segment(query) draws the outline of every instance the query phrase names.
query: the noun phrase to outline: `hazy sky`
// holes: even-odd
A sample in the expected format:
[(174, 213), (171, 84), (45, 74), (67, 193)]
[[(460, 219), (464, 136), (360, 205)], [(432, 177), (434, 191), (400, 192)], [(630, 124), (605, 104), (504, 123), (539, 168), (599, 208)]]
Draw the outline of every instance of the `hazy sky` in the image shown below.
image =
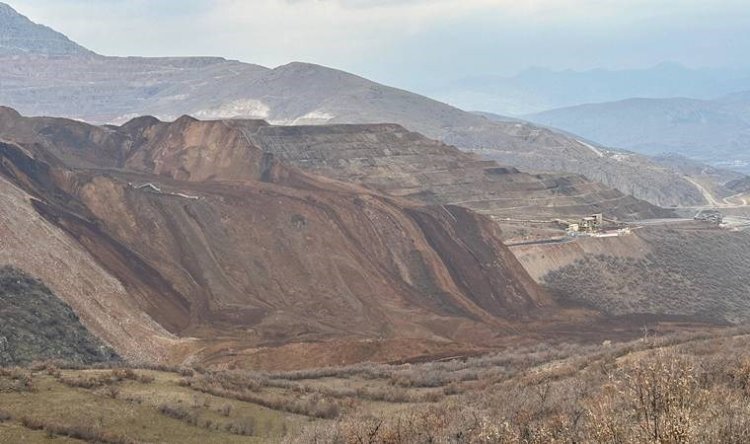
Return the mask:
[(291, 0), (4, 0), (32, 19), (57, 29), (88, 48), (107, 55), (218, 55), (272, 67), (296, 60), (314, 62), (351, 71), (379, 81), (410, 88), (476, 74), (512, 74), (532, 65), (562, 69), (647, 67), (669, 59), (690, 66), (747, 67), (750, 50), (750, 0)]

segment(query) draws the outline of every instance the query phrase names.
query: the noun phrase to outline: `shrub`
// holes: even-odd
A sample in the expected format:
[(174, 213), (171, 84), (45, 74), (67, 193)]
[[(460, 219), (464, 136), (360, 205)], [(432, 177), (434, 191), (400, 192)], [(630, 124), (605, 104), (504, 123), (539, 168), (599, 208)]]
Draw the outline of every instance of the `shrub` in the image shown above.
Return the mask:
[(335, 401), (316, 393), (304, 396), (293, 396), (263, 395), (256, 393), (260, 387), (252, 377), (248, 378), (243, 375), (233, 374), (220, 374), (212, 373), (196, 378), (187, 378), (180, 385), (205, 393), (220, 397), (253, 403), (268, 408), (311, 417), (327, 419), (332, 419), (340, 415), (340, 407)]
[(106, 395), (107, 396), (113, 399), (117, 399), (120, 393), (120, 388), (114, 385), (110, 385), (105, 387), (104, 391)]
[(172, 404), (161, 404), (158, 408), (159, 412), (164, 415), (187, 423), (191, 425), (198, 425), (198, 414), (195, 412), (187, 408), (180, 405)]
[(0, 392), (6, 391), (11, 392), (31, 392), (35, 391), (34, 381), (31, 373), (25, 370), (18, 368), (0, 368)]
[(256, 428), (256, 423), (254, 418), (244, 418), (227, 423), (224, 428), (227, 432), (238, 435), (247, 436), (251, 436), (255, 434)]
[(233, 408), (231, 404), (224, 404), (219, 408), (218, 413), (223, 416), (228, 417), (230, 416)]
[(42, 430), (51, 435), (63, 436), (81, 440), (92, 443), (113, 444), (137, 444), (137, 441), (131, 439), (125, 436), (97, 429), (89, 425), (74, 424), (74, 425), (49, 422), (39, 418), (25, 416), (21, 418), (21, 424), (25, 427), (34, 430)]

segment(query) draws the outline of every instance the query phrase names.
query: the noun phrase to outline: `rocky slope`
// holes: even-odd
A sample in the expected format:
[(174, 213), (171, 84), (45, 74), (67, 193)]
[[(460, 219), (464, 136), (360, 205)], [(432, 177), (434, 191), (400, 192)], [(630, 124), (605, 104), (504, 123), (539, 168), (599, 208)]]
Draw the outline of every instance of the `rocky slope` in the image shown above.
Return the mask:
[(71, 308), (51, 293), (45, 285), (20, 271), (9, 267), (0, 267), (0, 367), (29, 364), (34, 361), (53, 360), (61, 360), (83, 364), (116, 360), (116, 354), (87, 331)]
[[(60, 115), (99, 123), (112, 122), (123, 123), (135, 115), (152, 114), (169, 121), (187, 113), (200, 118), (257, 118), (280, 124), (377, 123), (392, 122), (463, 149), (477, 152), (494, 160), (526, 170), (546, 170), (576, 173), (662, 206), (703, 203), (703, 197), (692, 183), (644, 160), (635, 167), (621, 159), (599, 155), (573, 137), (525, 123), (495, 122), (413, 93), (381, 85), (348, 73), (311, 64), (293, 63), (272, 69), (218, 58), (124, 58), (74, 54), (50, 57), (46, 48), (22, 57), (12, 56), (0, 57), (0, 102), (31, 115)], [(36, 41), (40, 30), (28, 23), (14, 34), (20, 40)]]
[(242, 129), (247, 138), (275, 157), (312, 172), (348, 182), (357, 182), (386, 193), (429, 204), (450, 204), (461, 205), (500, 221), (505, 218), (550, 219), (565, 217), (577, 218), (582, 215), (602, 211), (612, 218), (627, 219), (640, 219), (670, 216), (670, 212), (578, 176), (558, 174), (533, 175), (489, 161), (392, 124), (368, 125), (279, 126), (260, 125), (256, 122), (233, 120), (230, 124)]
[(71, 41), (65, 36), (45, 26), (33, 23), (26, 17), (17, 13), (14, 9), (4, 3), (0, 3), (0, 55), (7, 56), (16, 56), (28, 54), (39, 54), (55, 56), (68, 55), (87, 56), (94, 55), (90, 51)]
[(499, 227), (489, 220), (460, 206), (426, 206), (302, 172), (257, 147), (238, 129), (223, 121), (203, 122), (186, 116), (168, 124), (152, 118), (139, 118), (119, 127), (100, 127), (63, 119), (25, 118), (7, 108), (0, 113), (0, 199), (0, 230), (3, 244), (0, 259), (39, 276), (80, 315), (83, 324), (127, 358), (181, 362), (188, 360), (212, 363), (233, 361), (261, 363), (266, 359), (301, 358), (297, 343), (316, 343), (317, 363), (400, 358), (487, 346), (523, 323), (534, 323), (555, 306), (500, 241)]

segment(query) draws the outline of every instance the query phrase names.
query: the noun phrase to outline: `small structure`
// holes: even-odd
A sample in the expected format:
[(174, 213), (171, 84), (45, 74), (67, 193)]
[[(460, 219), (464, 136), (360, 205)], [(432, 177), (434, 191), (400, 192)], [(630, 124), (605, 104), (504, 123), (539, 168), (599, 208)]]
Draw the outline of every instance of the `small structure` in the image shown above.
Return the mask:
[(598, 213), (583, 218), (579, 225), (579, 231), (588, 232), (598, 232), (602, 226), (603, 222), (603, 213)]

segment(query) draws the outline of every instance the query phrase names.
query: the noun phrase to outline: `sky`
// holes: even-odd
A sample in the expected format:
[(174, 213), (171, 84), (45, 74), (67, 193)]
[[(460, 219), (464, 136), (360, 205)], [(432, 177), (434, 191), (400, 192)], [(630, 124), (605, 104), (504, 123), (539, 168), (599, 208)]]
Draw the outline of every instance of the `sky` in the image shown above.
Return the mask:
[(511, 75), (530, 67), (582, 70), (596, 68), (641, 68), (672, 60), (690, 67), (748, 68), (750, 48), (750, 0), (4, 0), (33, 20), (50, 26), (88, 48), (105, 55), (180, 56), (215, 55), (273, 67), (293, 61), (306, 61), (342, 69), (388, 84), (418, 90), (468, 76), (485, 75)]

